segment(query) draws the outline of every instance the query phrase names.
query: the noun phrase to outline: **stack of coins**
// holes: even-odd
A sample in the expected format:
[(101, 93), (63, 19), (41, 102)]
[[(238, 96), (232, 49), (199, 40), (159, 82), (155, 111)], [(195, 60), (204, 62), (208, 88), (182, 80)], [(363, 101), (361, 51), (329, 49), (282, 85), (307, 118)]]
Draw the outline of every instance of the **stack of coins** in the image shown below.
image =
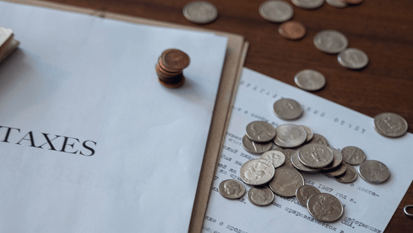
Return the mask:
[(159, 58), (156, 67), (156, 72), (158, 76), (159, 82), (164, 86), (168, 88), (176, 88), (180, 87), (184, 84), (185, 80), (183, 73), (183, 69), (187, 67), (190, 63), (190, 59), (188, 55), (182, 51), (175, 49), (169, 49), (165, 50)]
[(0, 62), (4, 59), (13, 51), (18, 47), (19, 43), (18, 41), (14, 39), (14, 35), (12, 30), (0, 27)]

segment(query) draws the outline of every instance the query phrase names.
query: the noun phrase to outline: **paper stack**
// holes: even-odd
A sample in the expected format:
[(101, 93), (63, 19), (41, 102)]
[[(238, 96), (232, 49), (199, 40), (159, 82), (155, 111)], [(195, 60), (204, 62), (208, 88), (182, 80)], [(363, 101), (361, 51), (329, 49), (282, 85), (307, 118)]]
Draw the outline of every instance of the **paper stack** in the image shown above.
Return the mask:
[(20, 42), (14, 39), (14, 35), (12, 30), (0, 27), (0, 62), (4, 60), (9, 54), (17, 48), (20, 43)]

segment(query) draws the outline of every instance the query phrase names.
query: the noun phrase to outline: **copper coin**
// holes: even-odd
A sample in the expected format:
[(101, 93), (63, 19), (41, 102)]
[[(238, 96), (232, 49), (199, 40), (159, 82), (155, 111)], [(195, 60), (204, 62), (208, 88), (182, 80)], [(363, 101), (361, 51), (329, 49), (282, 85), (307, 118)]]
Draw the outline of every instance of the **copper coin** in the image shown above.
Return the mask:
[(179, 82), (173, 83), (166, 82), (158, 78), (159, 81), (164, 87), (169, 88), (178, 88), (182, 86), (185, 82), (185, 78), (182, 74), (182, 78)]
[(189, 65), (190, 61), (190, 59), (188, 55), (182, 51), (181, 51), (177, 49), (168, 49), (162, 54), (161, 59), (162, 60), (161, 64), (170, 71), (176, 71), (181, 70), (185, 68)]
[(306, 33), (306, 29), (304, 25), (302, 23), (295, 21), (289, 21), (284, 23), (279, 26), (278, 30), (281, 36), (282, 36), (285, 38), (292, 40), (296, 40), (300, 39), (304, 37)]
[(349, 4), (359, 4), (363, 2), (363, 0), (340, 0), (343, 2)]

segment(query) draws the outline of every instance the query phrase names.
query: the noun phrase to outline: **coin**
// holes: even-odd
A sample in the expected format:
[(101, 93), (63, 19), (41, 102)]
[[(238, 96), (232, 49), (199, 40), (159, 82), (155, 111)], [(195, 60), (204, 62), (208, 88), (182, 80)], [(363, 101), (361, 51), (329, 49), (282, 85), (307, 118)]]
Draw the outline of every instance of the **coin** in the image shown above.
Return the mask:
[(323, 5), (324, 1), (325, 0), (292, 0), (292, 1), (296, 6), (307, 9), (313, 9), (318, 8)]
[(298, 86), (303, 89), (309, 91), (316, 91), (321, 89), (325, 86), (326, 80), (324, 76), (319, 72), (314, 70), (308, 69), (304, 70), (303, 70), (296, 74), (294, 80), (297, 85)]
[(241, 197), (245, 194), (246, 190), (244, 185), (240, 182), (236, 180), (234, 180), (228, 179), (230, 180), (225, 180), (220, 183), (218, 191), (224, 198), (231, 199), (237, 199)]
[(313, 138), (309, 143), (313, 143), (320, 144), (327, 146), (329, 146), (329, 144), (325, 137), (321, 136), (323, 135), (317, 134), (314, 133)]
[(291, 197), (295, 196), (296, 190), (300, 187), (304, 185), (304, 179), (300, 173), (296, 170), (294, 168), (288, 167), (280, 167), (275, 170), (275, 174), (274, 179), (270, 181), (269, 186), (272, 191), (276, 194), (285, 197)]
[(240, 172), (240, 176), (243, 182), (250, 185), (260, 185), (264, 184), (268, 182), (274, 177), (275, 169), (273, 165), (269, 161), (260, 159), (256, 159), (248, 161), (242, 165)]
[(368, 65), (369, 60), (367, 54), (360, 50), (355, 48), (348, 48), (340, 53), (338, 56), (338, 60), (341, 65), (347, 68), (354, 69), (359, 69), (363, 68)]
[(334, 177), (335, 180), (342, 183), (349, 183), (353, 182), (357, 179), (358, 175), (358, 173), (354, 167), (350, 165), (348, 165), (346, 171), (343, 175)]
[(363, 0), (340, 0), (342, 1), (349, 4), (359, 4), (363, 2)]
[(306, 141), (308, 142), (312, 140), (313, 136), (314, 135), (312, 130), (308, 127), (303, 125), (299, 125), (306, 131), (307, 137)]
[(301, 205), (305, 207), (307, 206), (307, 202), (310, 197), (315, 194), (320, 193), (321, 193), (316, 187), (308, 185), (304, 185), (297, 189), (296, 196)]
[(300, 104), (296, 101), (292, 99), (283, 98), (275, 102), (273, 106), (274, 112), (278, 117), (284, 120), (291, 120), (296, 119), (302, 115), (303, 111)]
[(291, 162), (292, 164), (297, 170), (310, 173), (316, 173), (320, 171), (320, 169), (316, 169), (308, 167), (307, 167), (301, 163), (298, 157), (299, 150), (298, 149), (291, 157)]
[(347, 7), (347, 3), (346, 3), (341, 0), (326, 0), (327, 3), (332, 6), (338, 8), (342, 8)]
[(208, 2), (204, 1), (194, 1), (185, 5), (183, 9), (183, 13), (186, 19), (190, 21), (191, 22), (199, 24), (205, 24), (213, 22), (217, 17), (218, 16), (218, 12), (216, 7), (212, 4)]
[(270, 0), (272, 1), (267, 1), (261, 4), (259, 8), (259, 12), (262, 17), (266, 20), (277, 23), (284, 22), (292, 18), (293, 14), (293, 9), (289, 3), (282, 1), (278, 1)]
[(346, 147), (341, 150), (341, 154), (343, 155), (343, 160), (348, 164), (355, 165), (359, 165), (366, 159), (366, 155), (365, 154), (360, 148), (352, 146), (347, 146), (349, 147)]
[(293, 153), (295, 153), (296, 150), (290, 149), (283, 149), (279, 150), (285, 155), (285, 162), (283, 166), (284, 167), (286, 166), (293, 167), (292, 163), (291, 162), (291, 157)]
[(272, 142), (264, 143), (257, 143), (252, 141), (245, 135), (242, 140), (242, 145), (244, 149), (248, 152), (252, 154), (261, 154), (271, 149), (273, 144)]
[(387, 137), (399, 137), (403, 135), (407, 132), (408, 126), (408, 125), (405, 119), (399, 115), (392, 113), (382, 113), (378, 115), (374, 118), (374, 120), (375, 130), (380, 134)]
[(249, 190), (248, 194), (248, 198), (251, 203), (258, 206), (266, 206), (270, 204), (274, 201), (275, 197), (274, 193), (267, 187), (261, 186), (257, 187), (253, 187)]
[(348, 41), (346, 37), (341, 33), (337, 31), (333, 30), (324, 30), (322, 31), (317, 33), (314, 38), (314, 43), (317, 48), (322, 51), (326, 53), (329, 53), (334, 54), (339, 53), (343, 51), (347, 48), (348, 44)]
[(338, 220), (343, 214), (344, 208), (340, 200), (334, 196), (330, 194), (324, 193), (317, 193), (310, 197), (307, 202), (307, 208), (310, 214), (316, 219), (323, 222), (334, 222)]
[(325, 176), (333, 177), (340, 176), (344, 174), (347, 170), (347, 166), (351, 166), (349, 165), (348, 165), (344, 162), (342, 162), (340, 166), (337, 168), (330, 171), (323, 171), (323, 174), (327, 175)]
[(295, 21), (287, 21), (279, 26), (278, 31), (282, 37), (292, 40), (296, 40), (300, 39), (304, 37), (306, 33), (306, 29), (304, 25), (302, 23)]
[(320, 144), (307, 144), (301, 148), (298, 155), (300, 162), (302, 162), (305, 166), (313, 168), (322, 168), (328, 166), (333, 160), (333, 152), (331, 149), (324, 145)]
[(285, 148), (291, 148), (296, 147), (302, 144), (306, 141), (307, 137), (306, 132), (303, 128), (297, 125), (289, 124), (284, 124), (286, 125), (281, 125), (275, 129), (277, 132), (274, 141), (274, 143), (279, 146)]
[(247, 134), (246, 134), (249, 139), (255, 142), (257, 142), (262, 143), (271, 141), (275, 137), (276, 133), (276, 131), (274, 127), (270, 124), (266, 122), (262, 121), (254, 121), (247, 125), (246, 130)]
[(366, 181), (370, 183), (377, 184), (385, 182), (389, 177), (390, 176), (390, 172), (386, 165), (381, 162), (374, 160), (366, 160), (361, 164), (359, 168), (360, 176)]
[(281, 166), (285, 163), (285, 156), (281, 151), (275, 150), (271, 150), (266, 152), (261, 155), (260, 159), (268, 160), (274, 167), (275, 168), (277, 168)]
[(334, 155), (333, 162), (331, 164), (321, 169), (329, 171), (333, 170), (337, 168), (341, 165), (343, 161), (343, 157), (341, 153), (341, 152), (336, 149), (332, 148), (330, 148), (333, 152), (333, 157)]

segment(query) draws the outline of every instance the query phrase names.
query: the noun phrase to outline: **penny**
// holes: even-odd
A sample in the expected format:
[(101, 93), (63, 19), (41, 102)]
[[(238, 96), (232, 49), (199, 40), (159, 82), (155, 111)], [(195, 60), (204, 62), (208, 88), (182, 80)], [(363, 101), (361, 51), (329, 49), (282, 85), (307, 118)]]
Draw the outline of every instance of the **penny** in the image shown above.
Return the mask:
[(278, 31), (282, 37), (292, 40), (298, 40), (304, 37), (306, 33), (306, 29), (304, 25), (302, 23), (295, 21), (289, 21), (284, 23), (279, 26)]
[(182, 70), (188, 66), (190, 62), (190, 59), (188, 55), (184, 52), (180, 50), (176, 49), (167, 49), (161, 56), (162, 62), (161, 64), (165, 66), (168, 70), (173, 71), (177, 71)]
[(261, 186), (257, 187), (254, 187), (249, 190), (248, 194), (248, 198), (251, 203), (258, 206), (266, 206), (270, 204), (274, 201), (275, 197), (274, 193), (267, 187)]
[(320, 193), (321, 193), (316, 187), (308, 185), (304, 185), (299, 188), (298, 188), (296, 193), (296, 197), (302, 206), (306, 207), (307, 205), (308, 199), (315, 194)]
[(244, 185), (240, 182), (236, 180), (234, 180), (228, 179), (230, 180), (225, 180), (220, 183), (218, 190), (221, 195), (225, 198), (230, 199), (236, 199), (240, 198), (245, 194), (246, 190)]
[(342, 204), (339, 199), (334, 196), (330, 194), (324, 193), (317, 193), (310, 197), (307, 202), (307, 208), (310, 214), (316, 219), (323, 222), (334, 222), (340, 219), (344, 212), (344, 208)]
[(324, 145), (320, 144), (307, 144), (301, 148), (298, 155), (300, 162), (302, 162), (305, 166), (313, 168), (322, 168), (328, 166), (333, 160), (333, 152), (331, 149)]
[(318, 8), (322, 6), (324, 2), (324, 0), (292, 0), (293, 4), (294, 4), (299, 7), (307, 9), (313, 9)]
[(349, 165), (348, 165), (344, 162), (342, 162), (340, 166), (337, 168), (330, 171), (323, 171), (323, 174), (327, 175), (325, 176), (333, 177), (340, 176), (344, 174), (347, 170), (347, 166), (351, 166)]
[(337, 31), (333, 30), (324, 30), (322, 31), (317, 33), (314, 38), (314, 43), (317, 48), (322, 51), (326, 53), (336, 54), (341, 52), (345, 50), (346, 49), (348, 45), (348, 41), (346, 37), (341, 33)]
[(276, 135), (276, 131), (274, 127), (270, 124), (266, 122), (262, 121), (254, 121), (247, 125), (246, 129), (247, 137), (251, 140), (255, 142), (262, 143), (271, 141)]
[(343, 175), (334, 177), (335, 180), (341, 183), (349, 183), (354, 182), (357, 178), (358, 177), (358, 173), (354, 167), (350, 165), (348, 165), (346, 171)]
[(185, 78), (182, 74), (181, 77), (178, 82), (171, 82), (173, 83), (163, 81), (162, 79), (158, 78), (158, 80), (161, 84), (162, 85), (167, 88), (172, 88), (170, 89), (178, 88), (184, 85), (185, 81)]
[(292, 99), (283, 98), (275, 102), (273, 106), (274, 112), (278, 117), (284, 120), (292, 120), (296, 119), (302, 115), (303, 114), (303, 110), (298, 102)]
[(390, 172), (386, 165), (381, 162), (374, 160), (366, 160), (361, 164), (359, 168), (360, 176), (366, 181), (370, 183), (377, 184), (384, 183), (390, 176)]
[(308, 142), (311, 141), (314, 135), (312, 130), (308, 127), (303, 125), (299, 125), (306, 131), (307, 137), (306, 141)]
[(296, 147), (302, 144), (306, 141), (307, 137), (306, 132), (303, 128), (297, 125), (289, 124), (284, 124), (286, 125), (281, 125), (275, 129), (277, 132), (274, 141), (274, 143), (279, 146), (285, 148), (291, 148)]
[(298, 149), (291, 157), (291, 162), (292, 164), (297, 170), (310, 173), (316, 173), (320, 171), (320, 169), (316, 169), (308, 167), (307, 167), (301, 163), (298, 157), (299, 150)]
[(347, 7), (347, 3), (346, 3), (341, 0), (326, 0), (327, 3), (332, 6), (338, 8), (342, 8)]
[(352, 69), (361, 69), (368, 65), (369, 60), (367, 54), (362, 51), (358, 49), (352, 48), (348, 48), (340, 53), (338, 56), (338, 60), (341, 65), (347, 68)]
[(282, 1), (278, 1), (270, 0), (272, 1), (267, 1), (261, 4), (259, 8), (259, 12), (262, 17), (266, 20), (277, 23), (284, 22), (292, 18), (294, 12), (292, 6), (286, 2)]
[(285, 197), (291, 197), (295, 196), (296, 190), (300, 187), (304, 185), (304, 179), (300, 173), (296, 170), (294, 168), (288, 167), (280, 167), (275, 170), (275, 173), (274, 178), (269, 184), (270, 189), (276, 194)]
[(194, 1), (185, 5), (183, 9), (183, 13), (186, 19), (190, 21), (191, 22), (199, 24), (205, 24), (213, 22), (218, 16), (218, 11), (216, 7), (212, 4), (208, 2), (204, 1)]
[(305, 90), (310, 91), (316, 91), (321, 89), (325, 86), (326, 82), (326, 80), (324, 76), (319, 72), (314, 70), (308, 69), (304, 70), (303, 70), (296, 74), (294, 80), (298, 87)]
[(343, 160), (347, 163), (353, 165), (359, 165), (366, 159), (366, 155), (365, 154), (360, 148), (352, 146), (350, 146), (343, 148), (341, 151), (342, 157), (343, 155)]
[(341, 152), (336, 149), (332, 148), (330, 148), (333, 152), (333, 162), (329, 165), (321, 169), (328, 171), (329, 171), (333, 170), (337, 168), (341, 165), (343, 161), (343, 157), (341, 153)]
[(407, 132), (408, 126), (407, 121), (402, 117), (401, 116), (394, 113), (381, 113), (374, 118), (374, 122), (375, 130), (380, 134), (387, 137), (398, 137), (402, 136)]
[(266, 152), (261, 155), (260, 159), (268, 160), (274, 167), (275, 168), (277, 168), (281, 166), (285, 163), (285, 156), (281, 151), (275, 150), (271, 150)]
[(244, 163), (240, 170), (240, 176), (242, 181), (247, 184), (252, 185), (261, 185), (267, 183), (273, 178), (275, 173), (275, 169), (273, 165), (269, 161), (260, 159), (253, 159), (255, 160), (246, 161), (248, 162)]
[(348, 4), (359, 4), (363, 2), (363, 0), (340, 0)]
[(252, 141), (245, 135), (242, 140), (242, 145), (244, 149), (248, 152), (252, 154), (261, 154), (271, 149), (273, 144), (272, 142), (264, 143), (257, 143)]
[(317, 134), (314, 133), (313, 138), (309, 143), (313, 143), (320, 144), (327, 146), (329, 146), (329, 144), (325, 137), (321, 136), (323, 135)]

